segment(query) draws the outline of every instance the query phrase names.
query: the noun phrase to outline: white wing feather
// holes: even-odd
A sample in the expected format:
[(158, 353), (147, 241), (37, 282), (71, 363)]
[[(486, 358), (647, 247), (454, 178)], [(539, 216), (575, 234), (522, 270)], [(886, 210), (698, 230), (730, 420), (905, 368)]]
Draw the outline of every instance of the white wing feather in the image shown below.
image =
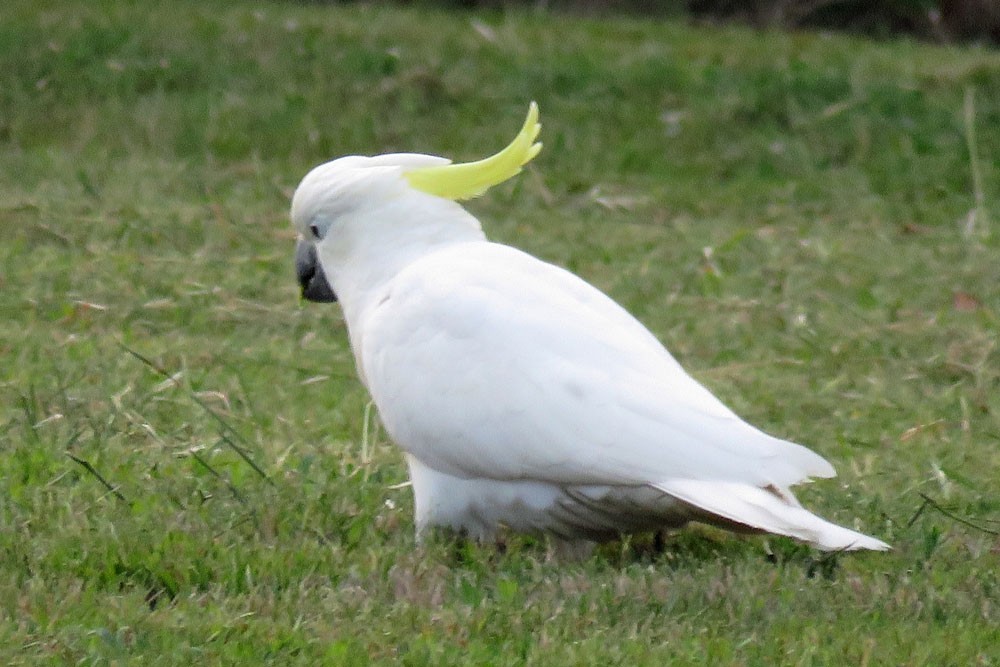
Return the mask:
[(793, 498), (751, 485), (727, 482), (708, 482), (700, 480), (678, 479), (657, 483), (654, 487), (707, 513), (710, 517), (723, 519), (745, 527), (799, 539), (824, 550), (856, 550), (860, 549), (887, 550), (889, 545), (880, 540), (832, 523), (802, 508)]

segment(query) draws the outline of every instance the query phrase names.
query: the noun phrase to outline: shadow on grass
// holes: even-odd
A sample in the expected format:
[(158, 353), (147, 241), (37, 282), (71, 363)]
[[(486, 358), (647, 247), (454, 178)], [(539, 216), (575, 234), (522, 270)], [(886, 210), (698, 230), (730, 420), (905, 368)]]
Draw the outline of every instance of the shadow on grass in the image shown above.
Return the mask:
[(739, 535), (700, 525), (692, 525), (673, 532), (663, 531), (624, 536), (620, 539), (598, 545), (590, 554), (569, 554), (551, 539), (528, 535), (506, 534), (494, 542), (480, 543), (456, 531), (443, 529), (434, 530), (417, 549), (426, 558), (450, 568), (479, 572), (516, 570), (527, 565), (554, 565), (571, 568), (576, 566), (612, 570), (623, 570), (636, 565), (644, 565), (667, 571), (695, 570), (707, 563), (727, 563), (764, 561), (780, 568), (801, 569), (808, 578), (819, 577), (832, 581), (838, 572), (840, 552), (821, 552), (787, 538)]

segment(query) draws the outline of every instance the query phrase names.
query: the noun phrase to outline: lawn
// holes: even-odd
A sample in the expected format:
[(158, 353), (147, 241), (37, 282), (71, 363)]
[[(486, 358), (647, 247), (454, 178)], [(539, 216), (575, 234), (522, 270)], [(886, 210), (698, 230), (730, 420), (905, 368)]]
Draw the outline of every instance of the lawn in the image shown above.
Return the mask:
[[(586, 19), (535, 11), (477, 14), (350, 4), (8, 0), (0, 6), (0, 611), (0, 663), (20, 665), (346, 664), (725, 665), (1000, 665), (1000, 53), (995, 50), (618, 19)], [(841, 475), (801, 490), (802, 500), (821, 514), (889, 541), (893, 552), (825, 557), (782, 538), (742, 537), (697, 526), (669, 537), (659, 552), (646, 537), (607, 545), (582, 562), (559, 561), (538, 539), (511, 539), (505, 552), (440, 536), (416, 546), (403, 459), (382, 432), (356, 375), (338, 307), (300, 302), (292, 268), (294, 236), (287, 218), (290, 193), (309, 167), (341, 154), (420, 151), (467, 160), (491, 154), (514, 135), (532, 98), (541, 106), (543, 152), (521, 176), (469, 205), (492, 237), (574, 270), (637, 314), (695, 376), (755, 426), (810, 446), (831, 460)]]

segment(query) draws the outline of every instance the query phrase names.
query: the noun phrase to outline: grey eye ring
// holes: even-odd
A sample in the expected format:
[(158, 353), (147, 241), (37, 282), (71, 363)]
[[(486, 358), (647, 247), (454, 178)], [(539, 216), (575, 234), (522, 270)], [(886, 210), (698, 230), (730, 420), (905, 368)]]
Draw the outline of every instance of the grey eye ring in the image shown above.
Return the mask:
[(312, 235), (315, 240), (320, 240), (319, 227), (315, 224), (309, 225), (309, 229)]

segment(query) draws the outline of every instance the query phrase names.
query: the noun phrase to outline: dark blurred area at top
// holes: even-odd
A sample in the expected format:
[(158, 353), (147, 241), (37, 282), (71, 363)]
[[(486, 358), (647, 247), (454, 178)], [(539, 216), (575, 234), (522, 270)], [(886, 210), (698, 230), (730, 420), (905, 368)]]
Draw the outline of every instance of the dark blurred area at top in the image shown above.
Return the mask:
[[(1000, 0), (398, 0), (398, 4), (494, 10), (518, 6), (595, 15), (623, 14), (658, 17), (687, 17), (695, 21), (714, 23), (738, 22), (762, 28), (799, 28), (843, 31), (879, 38), (907, 35), (930, 41), (945, 42), (982, 41), (1000, 45)], [(338, 0), (312, 0), (319, 4)]]

